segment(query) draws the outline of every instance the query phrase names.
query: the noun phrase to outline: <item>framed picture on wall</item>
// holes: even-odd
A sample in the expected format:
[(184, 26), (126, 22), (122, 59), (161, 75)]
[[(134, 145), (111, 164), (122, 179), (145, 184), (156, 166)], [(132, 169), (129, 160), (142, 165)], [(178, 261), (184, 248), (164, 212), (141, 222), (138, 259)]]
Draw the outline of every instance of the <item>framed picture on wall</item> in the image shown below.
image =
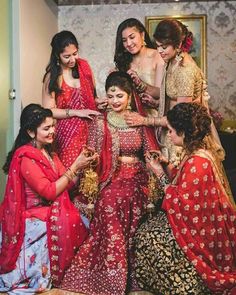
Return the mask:
[(189, 52), (198, 65), (206, 75), (206, 15), (185, 15), (183, 16), (149, 16), (145, 17), (145, 25), (148, 32), (151, 38), (153, 39), (153, 35), (156, 27), (159, 22), (164, 19), (169, 18), (176, 19), (180, 21), (185, 25), (187, 26), (189, 31), (193, 32), (193, 45), (191, 51)]

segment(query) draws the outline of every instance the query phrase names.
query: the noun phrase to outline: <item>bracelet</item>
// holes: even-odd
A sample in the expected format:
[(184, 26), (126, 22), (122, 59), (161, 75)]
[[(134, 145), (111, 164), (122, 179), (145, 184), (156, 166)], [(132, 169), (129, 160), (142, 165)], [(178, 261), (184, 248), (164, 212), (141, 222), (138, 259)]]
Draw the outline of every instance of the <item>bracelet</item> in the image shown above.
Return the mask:
[(147, 84), (145, 82), (141, 81), (140, 82), (137, 86), (138, 91), (143, 92), (145, 92), (147, 88)]
[(67, 171), (70, 171), (73, 177), (73, 178), (77, 176), (78, 176), (78, 171), (76, 172), (74, 171), (69, 167)]
[(66, 109), (66, 117), (69, 118), (70, 118), (70, 109)]
[(64, 176), (70, 181), (74, 180), (72, 179), (74, 178), (70, 175), (69, 174), (68, 172), (70, 171), (66, 171), (63, 175)]
[(143, 121), (143, 125), (148, 126), (155, 126), (155, 118), (153, 117), (145, 117)]
[(154, 126), (161, 126), (161, 118), (157, 117), (154, 117)]

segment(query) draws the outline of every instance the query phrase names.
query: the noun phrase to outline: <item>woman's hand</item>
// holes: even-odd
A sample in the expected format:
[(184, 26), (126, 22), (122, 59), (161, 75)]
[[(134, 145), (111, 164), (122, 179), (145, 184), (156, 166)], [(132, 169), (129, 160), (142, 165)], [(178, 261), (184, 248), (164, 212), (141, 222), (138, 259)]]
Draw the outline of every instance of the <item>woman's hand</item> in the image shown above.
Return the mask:
[(108, 100), (107, 97), (103, 98), (96, 97), (95, 101), (97, 106), (99, 110), (103, 110), (107, 108), (108, 104)]
[(127, 124), (132, 127), (136, 126), (140, 126), (144, 125), (145, 119), (145, 117), (144, 117), (139, 114), (135, 112), (127, 112), (126, 114), (125, 112), (124, 118)]
[[(99, 155), (92, 149), (88, 147), (84, 147), (82, 151), (75, 161), (72, 165), (73, 166), (75, 166), (74, 169), (75, 171), (81, 170), (89, 166), (90, 165), (94, 165), (98, 163)], [(72, 167), (71, 168), (73, 169)]]
[(162, 174), (163, 174), (163, 169), (161, 165), (161, 164), (164, 161), (168, 162), (168, 160), (164, 157), (160, 151), (154, 150), (150, 150), (152, 151), (148, 151), (145, 155), (145, 158), (147, 166), (147, 168), (151, 170), (152, 172), (158, 176)]
[(97, 111), (88, 109), (82, 109), (80, 110), (71, 110), (70, 113), (71, 115), (69, 116), (73, 116), (73, 115), (78, 117), (85, 118), (92, 120), (94, 115), (95, 116), (101, 115), (101, 113)]
[(137, 73), (138, 72), (134, 72), (136, 71), (130, 69), (130, 70), (127, 71), (128, 75), (129, 74), (135, 85), (137, 90), (140, 92), (145, 92), (146, 88), (147, 88), (147, 84), (141, 80)]
[(157, 99), (155, 99), (150, 95), (146, 93), (141, 93), (140, 96), (142, 102), (147, 105), (152, 107), (157, 108), (159, 105), (159, 100)]

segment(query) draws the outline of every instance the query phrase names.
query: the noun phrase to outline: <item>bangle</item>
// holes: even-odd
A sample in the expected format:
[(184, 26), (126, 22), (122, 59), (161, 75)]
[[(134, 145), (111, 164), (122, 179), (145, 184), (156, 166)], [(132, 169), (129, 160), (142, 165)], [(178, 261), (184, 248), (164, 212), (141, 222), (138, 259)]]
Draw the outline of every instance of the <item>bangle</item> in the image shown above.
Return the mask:
[(70, 109), (66, 109), (66, 117), (69, 118), (70, 118)]
[(141, 81), (140, 82), (137, 86), (137, 90), (140, 92), (145, 92), (147, 88), (147, 84), (145, 82)]
[(69, 167), (67, 171), (70, 171), (73, 177), (73, 178), (77, 176), (78, 176), (78, 171), (76, 172), (74, 171)]
[(69, 171), (67, 171), (62, 175), (64, 176), (70, 181), (72, 181), (73, 178), (70, 174), (69, 176)]
[(161, 118), (155, 117), (154, 118), (154, 126), (161, 126)]

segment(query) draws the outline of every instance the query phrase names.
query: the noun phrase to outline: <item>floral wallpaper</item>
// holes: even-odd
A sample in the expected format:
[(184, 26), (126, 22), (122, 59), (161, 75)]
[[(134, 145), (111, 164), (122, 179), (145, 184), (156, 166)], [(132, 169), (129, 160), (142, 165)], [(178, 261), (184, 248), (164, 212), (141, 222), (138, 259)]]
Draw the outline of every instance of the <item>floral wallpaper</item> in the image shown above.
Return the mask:
[(236, 120), (236, 2), (230, 1), (196, 2), (168, 3), (151, 3), (96, 5), (59, 6), (59, 30), (65, 29), (70, 30), (77, 36), (80, 47), (79, 52), (81, 57), (88, 60), (93, 70), (97, 86), (98, 94), (104, 96), (104, 83), (107, 75), (114, 66), (113, 59), (116, 31), (120, 22), (130, 17), (134, 17), (145, 23), (145, 16), (162, 16), (200, 14), (207, 14), (207, 76), (209, 88), (209, 93), (211, 97), (209, 103), (212, 109), (220, 112), (225, 119)]

